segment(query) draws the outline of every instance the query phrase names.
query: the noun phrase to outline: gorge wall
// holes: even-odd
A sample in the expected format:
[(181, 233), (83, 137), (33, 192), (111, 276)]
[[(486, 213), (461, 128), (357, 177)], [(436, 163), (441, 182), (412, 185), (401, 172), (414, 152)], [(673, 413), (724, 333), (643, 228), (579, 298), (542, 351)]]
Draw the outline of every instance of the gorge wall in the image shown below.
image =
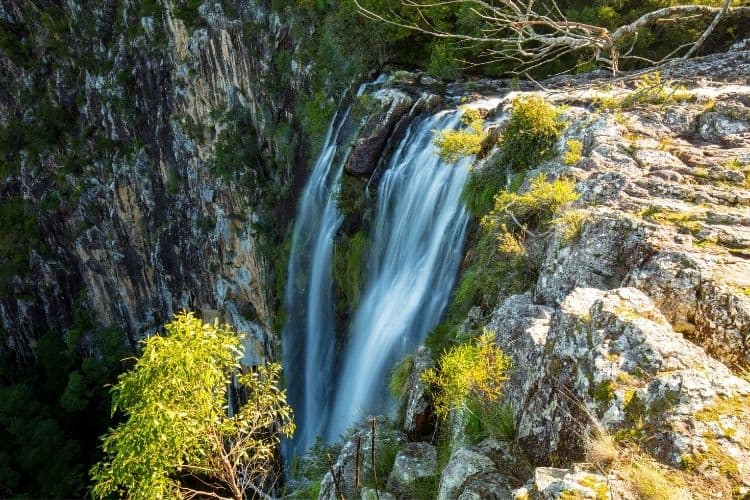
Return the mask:
[(179, 308), (199, 311), (206, 318), (217, 317), (251, 334), (254, 345), (249, 351), (255, 359), (273, 351), (272, 326), (276, 305), (273, 249), (279, 244), (290, 221), (306, 163), (306, 139), (293, 115), (297, 97), (306, 87), (305, 70), (293, 62), (290, 27), (263, 2), (183, 3), (139, 1), (80, 2), (13, 0), (0, 5), (3, 36), (0, 54), (0, 110), (3, 183), (0, 189), (1, 248), (0, 323), (3, 345), (20, 360), (31, 356), (36, 339), (46, 331), (65, 331), (78, 308), (91, 311), (97, 324), (120, 327), (133, 348), (139, 338), (158, 329)]

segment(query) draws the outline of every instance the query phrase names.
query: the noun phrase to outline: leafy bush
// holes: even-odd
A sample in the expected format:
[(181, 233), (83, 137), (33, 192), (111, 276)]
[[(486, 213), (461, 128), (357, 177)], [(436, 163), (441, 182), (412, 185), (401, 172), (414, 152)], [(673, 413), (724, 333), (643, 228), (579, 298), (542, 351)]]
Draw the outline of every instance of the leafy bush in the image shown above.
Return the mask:
[(662, 80), (660, 72), (656, 71), (651, 73), (644, 74), (636, 83), (635, 90), (631, 91), (620, 97), (611, 97), (607, 96), (601, 97), (597, 100), (598, 107), (616, 110), (627, 109), (639, 106), (648, 105), (663, 105), (691, 101), (695, 99), (694, 95), (689, 92), (682, 86), (675, 86), (670, 80)]
[[(280, 366), (275, 364), (260, 365), (256, 370), (236, 375), (243, 355), (242, 337), (227, 326), (205, 324), (190, 313), (180, 313), (166, 326), (167, 336), (152, 336), (144, 341), (143, 354), (132, 370), (121, 376), (112, 390), (112, 409), (123, 413), (127, 419), (101, 439), (105, 458), (90, 471), (95, 482), (93, 493), (95, 497), (124, 496), (147, 499), (180, 496), (189, 493), (212, 491), (214, 482), (232, 491), (243, 491), (251, 485), (261, 487), (273, 476), (272, 464), (281, 435), (290, 436), (294, 430), (291, 409), (287, 404), (285, 393), (279, 386)], [(227, 385), (234, 378), (247, 394), (247, 401), (231, 415), (227, 415)]]
[(437, 369), (428, 369), (422, 376), (423, 380), (436, 388), (435, 403), (436, 413), (442, 418), (446, 418), (451, 411), (467, 407), (470, 402), (490, 403), (498, 401), (502, 393), (502, 387), (507, 378), (507, 372), (511, 365), (511, 361), (495, 343), (493, 332), (486, 331), (473, 342), (458, 345), (451, 348), (440, 357)]
[(486, 134), (483, 129), (484, 121), (478, 110), (467, 108), (462, 108), (463, 114), (461, 118), (462, 124), (466, 126), (466, 129), (460, 130), (441, 130), (435, 132), (436, 136), (433, 142), (437, 146), (439, 155), (444, 162), (450, 163), (454, 163), (464, 157), (477, 154), (481, 149), (482, 144), (486, 138)]
[(578, 199), (579, 195), (575, 190), (575, 185), (572, 181), (561, 179), (550, 182), (542, 174), (531, 181), (531, 189), (525, 193), (521, 194), (509, 192), (502, 192), (495, 199), (495, 206), (491, 213), (484, 217), (482, 221), (483, 226), (496, 231), (505, 225), (522, 224), (537, 227), (546, 226), (559, 208)]
[(535, 167), (543, 161), (548, 159), (554, 155), (556, 143), (567, 124), (561, 120), (561, 109), (546, 102), (543, 98), (536, 96), (518, 97), (513, 101), (513, 105), (509, 120), (502, 134), (500, 149), (504, 162), (514, 170), (519, 171)]
[(563, 157), (564, 163), (567, 165), (573, 165), (577, 163), (581, 159), (582, 155), (583, 144), (580, 140), (576, 139), (571, 139), (566, 142), (567, 149)]
[(460, 72), (460, 64), (453, 54), (449, 45), (443, 42), (433, 44), (429, 63), (426, 69), (427, 75), (437, 78), (451, 80), (459, 76)]

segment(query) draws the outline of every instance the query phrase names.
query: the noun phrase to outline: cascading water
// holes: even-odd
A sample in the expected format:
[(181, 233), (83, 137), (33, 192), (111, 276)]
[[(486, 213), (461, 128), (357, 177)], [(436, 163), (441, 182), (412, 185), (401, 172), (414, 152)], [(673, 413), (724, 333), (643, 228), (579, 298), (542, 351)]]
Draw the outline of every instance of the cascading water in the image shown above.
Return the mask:
[(288, 269), (285, 301), (287, 316), (282, 338), (283, 359), (288, 379), (288, 398), (295, 412), (298, 429), (293, 441), (285, 444), (288, 456), (307, 449), (315, 437), (322, 434), (328, 411), (327, 401), (331, 398), (332, 390), (326, 379), (332, 375), (335, 342), (334, 317), (330, 271), (333, 248), (333, 238), (342, 220), (331, 196), (343, 168), (343, 160), (335, 158), (340, 136), (345, 120), (334, 119), (325, 139), (324, 146), (301, 198), (294, 230)]
[[(286, 369), (288, 399), (294, 409), (297, 429), (294, 439), (284, 444), (286, 456), (306, 451), (317, 436), (322, 436), (328, 417), (333, 388), (330, 382), (334, 375), (335, 323), (331, 274), (334, 237), (343, 220), (332, 195), (336, 191), (346, 158), (348, 127), (349, 111), (339, 109), (327, 132), (323, 147), (304, 190), (298, 209), (288, 267), (285, 297), (286, 319), (282, 337), (283, 362)], [(387, 76), (383, 75), (376, 81), (360, 86), (356, 96), (360, 95), (369, 87), (382, 83)]]
[(349, 344), (343, 353), (343, 367), (336, 393), (334, 410), (327, 425), (326, 439), (333, 441), (364, 413), (384, 411), (388, 397), (385, 390), (389, 371), (395, 363), (420, 343), (431, 328), (437, 324), (448, 302), (461, 258), (468, 217), (460, 197), (468, 175), (468, 158), (457, 165), (447, 165), (441, 162), (432, 143), (434, 130), (454, 128), (459, 124), (459, 113), (445, 111), (411, 125), (389, 163), (380, 184), (364, 293), (351, 325)]
[(289, 399), (294, 409), (298, 429), (294, 439), (284, 445), (285, 454), (289, 457), (306, 451), (319, 435), (329, 442), (335, 440), (364, 412), (383, 411), (387, 407), (386, 380), (394, 362), (416, 347), (439, 320), (448, 301), (460, 262), (468, 216), (459, 198), (468, 174), (468, 158), (457, 165), (447, 165), (441, 162), (432, 143), (433, 130), (457, 127), (460, 121), (459, 112), (446, 111), (414, 119), (400, 140), (382, 176), (377, 193), (377, 204), (370, 234), (370, 249), (362, 298), (348, 330), (348, 342), (339, 358), (340, 370), (336, 370), (336, 341), (332, 270), (334, 238), (343, 220), (331, 195), (337, 188), (349, 147), (348, 112), (340, 112), (328, 131), (324, 146), (301, 198), (292, 241), (285, 301), (287, 317), (283, 335), (283, 354)]

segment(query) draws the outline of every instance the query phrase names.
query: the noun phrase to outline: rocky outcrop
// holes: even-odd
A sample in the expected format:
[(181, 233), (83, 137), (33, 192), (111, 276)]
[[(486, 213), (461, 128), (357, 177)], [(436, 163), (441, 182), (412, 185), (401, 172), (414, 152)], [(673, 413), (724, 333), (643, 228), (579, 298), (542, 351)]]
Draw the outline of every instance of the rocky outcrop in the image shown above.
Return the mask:
[(388, 140), (397, 124), (408, 115), (407, 114), (414, 103), (412, 99), (407, 95), (394, 89), (384, 89), (373, 94), (372, 98), (377, 99), (381, 108), (379, 112), (369, 115), (345, 165), (346, 170), (355, 175), (367, 175), (373, 172), (376, 167)]
[(399, 492), (407, 493), (414, 484), (419, 480), (432, 477), (436, 475), (437, 456), (437, 450), (434, 446), (424, 443), (409, 443), (406, 447), (398, 452), (395, 459), (392, 470), (389, 476), (387, 485), (389, 490)]
[(417, 441), (427, 437), (434, 430), (435, 417), (429, 393), (429, 386), (422, 380), (422, 376), (425, 371), (435, 366), (430, 351), (422, 345), (415, 354), (413, 366), (407, 385), (406, 409), (404, 419), (403, 430), (411, 441)]
[[(750, 415), (743, 405), (750, 400), (750, 384), (734, 375), (722, 364), (705, 355), (704, 351), (675, 332), (646, 295), (632, 287), (611, 290), (575, 289), (565, 300), (547, 330), (543, 347), (523, 377), (514, 378), (509, 386), (507, 397), (509, 401), (518, 401), (518, 438), (539, 464), (552, 454), (569, 457), (582, 456), (581, 437), (591, 425), (600, 424), (614, 432), (622, 429), (651, 437), (644, 445), (651, 455), (676, 467), (705, 459), (717, 466), (717, 460), (735, 471), (739, 480), (746, 483), (750, 477), (750, 451), (746, 435)], [(490, 324), (499, 333), (498, 340), (503, 346), (514, 337), (534, 334), (538, 339), (538, 332), (521, 333), (516, 326), (502, 322), (502, 316), (518, 316), (524, 312), (524, 302), (517, 299), (508, 303)], [(708, 450), (712, 450), (712, 458), (708, 459)], [(535, 322), (532, 315), (527, 324)]]
[(465, 500), (479, 498), (504, 499), (511, 498), (511, 490), (521, 485), (531, 472), (527, 460), (519, 450), (506, 443), (500, 442), (494, 439), (488, 439), (476, 446), (460, 447), (452, 454), (448, 463), (442, 472), (437, 498), (443, 500), (461, 498)]

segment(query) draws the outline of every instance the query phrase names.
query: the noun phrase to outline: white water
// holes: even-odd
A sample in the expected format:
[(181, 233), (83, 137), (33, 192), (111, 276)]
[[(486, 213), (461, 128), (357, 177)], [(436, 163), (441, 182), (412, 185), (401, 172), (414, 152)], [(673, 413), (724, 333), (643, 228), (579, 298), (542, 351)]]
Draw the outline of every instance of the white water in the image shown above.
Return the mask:
[(326, 441), (334, 441), (364, 414), (386, 411), (389, 398), (385, 388), (394, 364), (423, 341), (428, 331), (438, 323), (449, 299), (461, 259), (468, 217), (460, 196), (468, 175), (468, 159), (456, 165), (446, 165), (439, 160), (432, 143), (434, 130), (457, 127), (459, 120), (458, 113), (443, 112), (411, 125), (394, 154), (380, 184), (363, 298), (355, 314), (350, 329), (350, 339), (343, 356), (343, 367), (335, 396), (335, 405), (326, 430)]
[(285, 299), (286, 321), (282, 337), (286, 384), (297, 424), (295, 438), (283, 446), (287, 457), (306, 452), (319, 435), (328, 442), (335, 440), (363, 414), (385, 411), (389, 400), (386, 383), (394, 363), (417, 346), (439, 320), (448, 301), (460, 262), (468, 217), (459, 196), (468, 175), (467, 160), (458, 165), (446, 165), (439, 161), (432, 144), (433, 130), (457, 127), (460, 116), (455, 112), (441, 112), (414, 121), (399, 142), (381, 179), (377, 194), (377, 204), (370, 235), (370, 248), (362, 300), (346, 333), (348, 340), (337, 367), (335, 352), (336, 341), (332, 271), (333, 241), (343, 219), (330, 195), (336, 190), (348, 152), (347, 116), (335, 118), (328, 132), (324, 146), (301, 198), (292, 240)]
[(330, 387), (321, 375), (332, 373), (335, 339), (333, 324), (334, 318), (330, 270), (333, 247), (333, 237), (342, 220), (331, 197), (343, 167), (343, 160), (335, 161), (337, 143), (344, 119), (336, 127), (332, 124), (327, 134), (323, 148), (301, 198), (292, 240), (285, 300), (287, 316), (282, 336), (285, 371), (287, 382), (289, 400), (294, 409), (298, 428), (294, 441), (287, 444), (291, 453), (307, 450), (316, 435), (321, 435), (327, 414), (326, 401), (331, 397)]

